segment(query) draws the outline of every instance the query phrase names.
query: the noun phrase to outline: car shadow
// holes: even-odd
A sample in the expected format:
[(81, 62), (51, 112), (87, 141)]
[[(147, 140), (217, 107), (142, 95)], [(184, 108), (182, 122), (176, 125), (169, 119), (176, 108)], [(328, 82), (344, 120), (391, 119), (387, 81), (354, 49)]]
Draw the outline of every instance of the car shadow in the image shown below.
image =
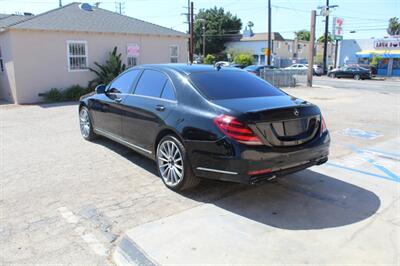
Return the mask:
[(76, 105), (76, 106), (80, 103), (77, 101), (68, 101), (66, 102), (47, 103), (39, 103), (36, 105), (42, 108), (46, 108), (44, 109), (50, 108), (66, 106), (71, 106)]
[[(204, 179), (195, 189), (180, 194), (195, 201), (213, 204), (218, 207), (251, 220), (267, 225), (288, 230), (305, 230), (329, 228), (347, 225), (361, 221), (375, 214), (380, 206), (380, 198), (372, 192), (360, 187), (340, 180), (334, 177), (319, 173), (312, 170), (306, 170), (276, 179), (270, 182), (255, 186)], [(130, 161), (137, 166), (153, 174), (155, 179), (159, 179), (156, 168), (155, 162), (143, 156), (124, 146), (104, 138), (99, 138), (95, 143), (106, 147)]]
[(355, 185), (345, 182), (333, 177), (310, 170), (303, 170), (303, 171), (277, 179), (276, 181), (259, 187), (252, 190), (237, 194), (232, 197), (221, 200), (214, 203), (218, 207), (260, 223), (279, 228), (291, 230), (305, 230), (329, 228), (352, 224), (363, 220), (371, 216), (376, 213), (380, 206), (380, 199), (375, 193)]

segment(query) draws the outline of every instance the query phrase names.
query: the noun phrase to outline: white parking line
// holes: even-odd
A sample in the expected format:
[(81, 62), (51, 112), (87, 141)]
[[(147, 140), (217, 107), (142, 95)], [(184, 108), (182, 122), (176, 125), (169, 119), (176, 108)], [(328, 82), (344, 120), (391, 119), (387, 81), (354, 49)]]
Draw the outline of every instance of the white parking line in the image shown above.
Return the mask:
[[(89, 246), (95, 253), (101, 256), (106, 256), (107, 254), (107, 250), (103, 244), (96, 238), (96, 236), (91, 233), (85, 233), (85, 228), (80, 226), (79, 226), (74, 229), (74, 230)], [(69, 223), (73, 224), (77, 224), (79, 220), (79, 217), (74, 214), (66, 207), (62, 207), (58, 208), (58, 212), (59, 211), (61, 216)]]

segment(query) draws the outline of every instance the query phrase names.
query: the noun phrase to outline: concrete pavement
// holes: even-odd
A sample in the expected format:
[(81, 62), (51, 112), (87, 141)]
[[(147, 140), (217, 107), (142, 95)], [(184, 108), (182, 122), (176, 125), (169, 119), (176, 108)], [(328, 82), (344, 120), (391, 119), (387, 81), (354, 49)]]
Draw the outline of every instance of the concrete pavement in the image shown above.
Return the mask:
[[(80, 137), (76, 103), (51, 104), (24, 106), (0, 104), (0, 265), (24, 264), (101, 265), (113, 264), (113, 256), (122, 243), (131, 247), (126, 259), (133, 254), (137, 261), (158, 262), (176, 261), (180, 254), (179, 250), (171, 249), (171, 258), (165, 259), (162, 252), (156, 249), (165, 245), (158, 235), (152, 236), (161, 242), (157, 245), (147, 245), (145, 229), (153, 223), (170, 217), (176, 221), (174, 234), (178, 237), (180, 228), (194, 228), (181, 237), (187, 241), (185, 247), (176, 243), (180, 239), (171, 239), (171, 248), (195, 248), (186, 252), (198, 260), (204, 250), (215, 255), (215, 259), (229, 261), (233, 253), (242, 254), (230, 241), (254, 239), (252, 249), (242, 246), (248, 252), (237, 261), (265, 259), (261, 264), (278, 264), (282, 262), (327, 261), (329, 250), (339, 256), (332, 256), (332, 261), (339, 262), (351, 257), (350, 263), (365, 255), (361, 262), (394, 262), (399, 234), (398, 183), (394, 181), (398, 174), (398, 144), (394, 141), (399, 135), (399, 92), (394, 90), (389, 92), (326, 87), (322, 88), (300, 88), (284, 89), (289, 93), (318, 104), (323, 112), (332, 137), (330, 164), (299, 173), (262, 186), (253, 187), (228, 183), (205, 181), (194, 191), (178, 194), (166, 189), (157, 175), (154, 163), (142, 157), (131, 150), (106, 139), (88, 142)], [(204, 234), (210, 237), (206, 242), (187, 238), (189, 234), (204, 239), (197, 231), (209, 228)], [(197, 218), (180, 220), (180, 213), (185, 216), (187, 211)], [(214, 245), (209, 239), (217, 239), (214, 247), (220, 252), (209, 251), (208, 245)], [(203, 220), (202, 211), (211, 218)], [(235, 239), (229, 239), (227, 233), (236, 235)], [(158, 233), (162, 236), (164, 227), (160, 226)], [(287, 247), (285, 257), (281, 258), (282, 252)], [(213, 261), (209, 254), (204, 260)], [(326, 249), (318, 247), (317, 242)], [(382, 258), (384, 251), (388, 255)]]
[[(332, 160), (329, 164), (284, 177), (250, 191), (246, 191), (210, 204), (205, 204), (170, 217), (136, 227), (126, 233), (126, 239), (132, 241), (144, 251), (147, 259), (158, 265), (221, 264), (233, 265), (272, 264), (313, 264), (317, 265), (338, 264), (374, 264), (399, 265), (400, 251), (400, 220), (399, 216), (400, 204), (400, 169), (398, 163), (400, 156), (387, 163), (388, 158), (377, 155), (370, 155), (361, 163), (355, 166), (349, 161)], [(392, 180), (386, 179), (389, 175), (369, 162), (374, 157), (374, 163), (386, 168), (396, 178)], [(383, 144), (392, 147), (400, 146), (400, 138)], [(120, 263), (119, 254), (124, 250), (118, 249), (115, 255), (116, 261)]]

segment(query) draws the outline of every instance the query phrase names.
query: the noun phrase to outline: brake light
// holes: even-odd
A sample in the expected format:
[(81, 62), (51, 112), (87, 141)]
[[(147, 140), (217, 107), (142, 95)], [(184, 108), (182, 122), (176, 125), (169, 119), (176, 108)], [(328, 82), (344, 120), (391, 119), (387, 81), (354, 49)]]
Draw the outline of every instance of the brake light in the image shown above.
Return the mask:
[(225, 115), (220, 115), (213, 120), (216, 126), (226, 135), (232, 139), (244, 144), (251, 145), (262, 145), (261, 141), (248, 126), (238, 121), (234, 117)]
[(322, 115), (321, 116), (321, 135), (327, 131), (327, 129), (325, 121)]
[(258, 170), (250, 171), (249, 170), (248, 175), (254, 176), (255, 175), (266, 174), (272, 172), (272, 169), (268, 169), (270, 168), (266, 169)]

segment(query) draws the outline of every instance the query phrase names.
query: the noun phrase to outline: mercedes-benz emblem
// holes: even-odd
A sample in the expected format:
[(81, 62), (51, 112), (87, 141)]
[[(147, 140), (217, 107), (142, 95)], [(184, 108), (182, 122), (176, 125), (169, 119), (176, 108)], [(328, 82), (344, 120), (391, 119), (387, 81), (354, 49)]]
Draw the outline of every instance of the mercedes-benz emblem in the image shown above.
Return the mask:
[(299, 116), (300, 113), (299, 112), (296, 108), (294, 111), (294, 115), (297, 116)]

